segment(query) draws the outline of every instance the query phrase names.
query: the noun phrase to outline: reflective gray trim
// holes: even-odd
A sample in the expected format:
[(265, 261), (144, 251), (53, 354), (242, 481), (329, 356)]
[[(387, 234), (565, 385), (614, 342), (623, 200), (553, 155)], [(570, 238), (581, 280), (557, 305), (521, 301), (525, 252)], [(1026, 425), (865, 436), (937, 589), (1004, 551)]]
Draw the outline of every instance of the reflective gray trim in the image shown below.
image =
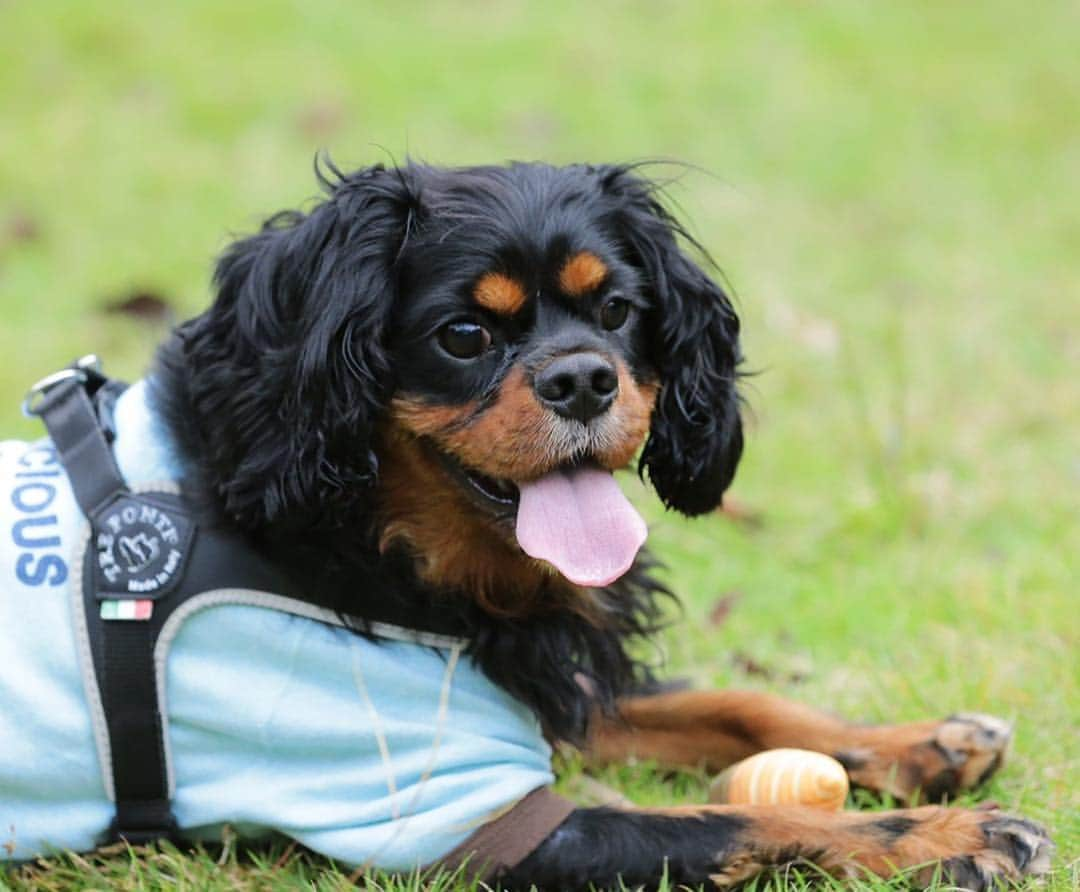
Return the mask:
[(96, 676), (90, 644), (85, 612), (83, 582), (84, 564), (92, 533), (89, 521), (84, 519), (83, 528), (75, 548), (72, 562), (69, 569), (72, 625), (75, 636), (79, 667), (91, 720), (92, 728), (105, 790), (109, 800), (115, 803), (115, 790), (112, 773), (111, 749), (104, 709)]

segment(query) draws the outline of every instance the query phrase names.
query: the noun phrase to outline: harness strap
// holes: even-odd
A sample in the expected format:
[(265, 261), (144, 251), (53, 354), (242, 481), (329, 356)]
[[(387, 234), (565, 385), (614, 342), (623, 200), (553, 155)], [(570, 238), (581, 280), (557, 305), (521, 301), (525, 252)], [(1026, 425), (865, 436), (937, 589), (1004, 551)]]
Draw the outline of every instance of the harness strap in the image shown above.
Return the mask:
[[(66, 378), (43, 393), (40, 404), (33, 411), (42, 418), (57, 450), (58, 456), (68, 473), (76, 500), (85, 515), (90, 518), (114, 496), (128, 490), (93, 407), (88, 389), (93, 384), (96, 391), (106, 380), (87, 369), (80, 375)], [(89, 374), (95, 374), (100, 380), (90, 381)]]
[[(157, 623), (104, 621), (95, 563), (88, 555), (82, 571), (86, 622), (109, 735), (116, 810), (111, 836), (136, 844), (175, 836), (177, 827), (170, 805), (167, 768), (152, 652), (159, 628)], [(76, 502), (90, 521), (95, 540), (102, 534), (105, 515), (121, 500), (130, 497), (130, 491), (117, 465), (91, 396), (110, 383), (92, 367), (76, 367), (77, 374), (64, 378), (43, 391), (33, 413), (41, 416), (70, 480)]]
[(549, 788), (538, 788), (519, 800), (510, 808), (479, 828), (463, 842), (437, 862), (438, 866), (451, 871), (464, 870), (463, 879), (477, 881), (481, 884), (494, 885), (500, 876), (516, 867), (561, 825), (577, 807), (575, 803), (555, 793)]

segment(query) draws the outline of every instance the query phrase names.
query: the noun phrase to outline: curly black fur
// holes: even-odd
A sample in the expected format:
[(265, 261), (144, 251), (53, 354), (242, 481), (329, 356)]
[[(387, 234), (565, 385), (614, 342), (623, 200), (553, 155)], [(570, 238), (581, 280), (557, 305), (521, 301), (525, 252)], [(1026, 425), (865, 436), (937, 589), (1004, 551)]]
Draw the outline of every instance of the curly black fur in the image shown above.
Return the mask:
[(616, 200), (612, 220), (631, 248), (632, 262), (639, 264), (662, 312), (655, 314), (657, 326), (653, 348), (663, 386), (640, 463), (664, 504), (690, 516), (715, 509), (732, 480), (744, 446), (736, 385), (739, 362), (739, 320), (725, 294), (677, 245), (677, 236), (696, 246), (696, 242), (658, 200), (656, 186), (622, 165), (599, 169), (602, 188)]
[(375, 435), (390, 398), (404, 378), (413, 385), (435, 375), (420, 361), (410, 361), (406, 337), (424, 324), (424, 303), (471, 280), (492, 261), (577, 238), (614, 246), (648, 301), (647, 342), (633, 346), (635, 363), (659, 374), (662, 387), (641, 464), (665, 504), (689, 515), (715, 508), (734, 473), (743, 443), (735, 388), (739, 324), (727, 298), (676, 243), (685, 232), (656, 199), (654, 188), (630, 167), (516, 165), (447, 170), (412, 163), (396, 169), (373, 167), (345, 175), (327, 162), (319, 176), (328, 196), (307, 212), (283, 212), (224, 252), (215, 275), (217, 299), (205, 313), (181, 325), (160, 350), (151, 380), (152, 398), (176, 442), (185, 471), (184, 486), (214, 521), (236, 527), (298, 577), (338, 593), (341, 612), (363, 614), (364, 580), (380, 573), (379, 595), (419, 604), (436, 597), (457, 605), (472, 637), (472, 655), (492, 679), (537, 712), (552, 735), (579, 738), (594, 703), (610, 709), (615, 698), (649, 676), (634, 642), (652, 635), (661, 619), (658, 598), (666, 594), (645, 561), (603, 593), (605, 621), (594, 624), (567, 610), (547, 610), (517, 621), (492, 617), (473, 605), (468, 592), (431, 592), (417, 581), (405, 554), (379, 555), (371, 495), (380, 475)]

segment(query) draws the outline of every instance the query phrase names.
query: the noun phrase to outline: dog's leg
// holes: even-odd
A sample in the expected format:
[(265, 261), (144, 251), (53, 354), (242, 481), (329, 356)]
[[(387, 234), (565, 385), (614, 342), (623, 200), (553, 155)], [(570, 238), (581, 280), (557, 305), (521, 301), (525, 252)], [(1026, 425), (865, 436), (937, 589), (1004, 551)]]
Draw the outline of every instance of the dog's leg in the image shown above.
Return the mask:
[(811, 708), (770, 694), (742, 691), (687, 692), (629, 698), (620, 703), (620, 715), (614, 719), (595, 718), (586, 750), (587, 759), (598, 762), (616, 762), (634, 756), (655, 761), (666, 766), (703, 767), (713, 772), (761, 750), (779, 747), (796, 747), (830, 754), (844, 764), (854, 785), (889, 794), (906, 803), (918, 793), (922, 801), (935, 800), (981, 784), (1000, 767), (1012, 734), (1009, 725), (1000, 719), (978, 714), (958, 714), (942, 721), (892, 725), (866, 726), (850, 723)]
[(801, 860), (842, 878), (869, 874), (888, 877), (899, 870), (917, 867), (912, 878), (917, 886), (928, 885), (938, 873), (962, 889), (980, 890), (996, 888), (994, 883), (1047, 872), (1053, 845), (1043, 830), (1035, 824), (994, 811), (961, 810), (930, 806), (904, 811), (868, 813), (850, 812), (829, 813), (803, 807), (769, 807), (708, 806), (658, 810), (578, 809), (501, 882), (507, 888), (563, 889), (656, 887), (665, 876), (671, 886), (707, 884), (723, 890), (776, 867)]

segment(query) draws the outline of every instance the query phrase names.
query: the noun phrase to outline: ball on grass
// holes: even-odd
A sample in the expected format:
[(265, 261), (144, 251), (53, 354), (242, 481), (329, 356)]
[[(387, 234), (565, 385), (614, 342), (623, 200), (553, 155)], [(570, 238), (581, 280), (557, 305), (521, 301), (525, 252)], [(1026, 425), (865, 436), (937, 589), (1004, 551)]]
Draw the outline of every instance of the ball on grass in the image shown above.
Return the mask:
[(847, 773), (839, 762), (825, 754), (799, 749), (775, 749), (760, 753), (732, 765), (715, 778), (710, 787), (709, 798), (710, 803), (745, 804), (800, 804), (828, 810), (838, 810), (843, 807), (849, 788)]

